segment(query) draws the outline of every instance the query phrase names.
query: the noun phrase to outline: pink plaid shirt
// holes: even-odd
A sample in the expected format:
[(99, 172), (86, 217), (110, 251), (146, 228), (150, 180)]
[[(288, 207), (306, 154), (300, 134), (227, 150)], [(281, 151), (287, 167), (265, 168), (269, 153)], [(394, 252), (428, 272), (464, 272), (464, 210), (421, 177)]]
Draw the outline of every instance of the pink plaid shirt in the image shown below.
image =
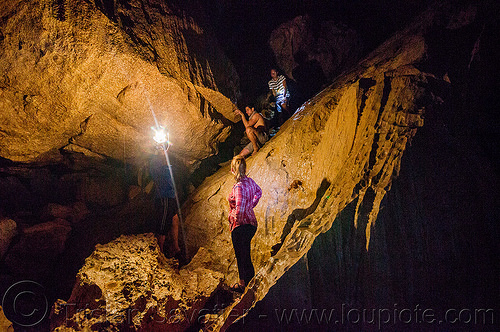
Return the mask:
[(230, 208), (229, 215), (229, 219), (231, 230), (232, 231), (238, 226), (246, 224), (257, 226), (257, 221), (253, 209), (257, 204), (262, 195), (262, 190), (254, 181), (254, 180), (248, 177), (244, 177), (234, 185), (231, 193), (228, 198)]

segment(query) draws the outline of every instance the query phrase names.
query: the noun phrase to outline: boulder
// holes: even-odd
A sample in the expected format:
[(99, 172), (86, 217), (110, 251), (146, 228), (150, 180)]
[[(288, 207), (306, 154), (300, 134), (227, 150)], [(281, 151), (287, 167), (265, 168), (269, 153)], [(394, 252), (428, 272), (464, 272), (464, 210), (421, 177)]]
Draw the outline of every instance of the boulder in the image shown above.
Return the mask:
[(66, 147), (71, 151), (97, 157), (103, 156), (135, 163), (153, 144), (151, 126), (166, 126), (173, 146), (170, 152), (193, 170), (200, 160), (216, 153), (219, 144), (229, 136), (234, 119), (232, 99), (238, 96), (238, 78), (231, 64), (219, 48), (215, 40), (189, 17), (164, 2), (116, 1), (112, 7), (100, 1), (73, 0), (70, 5), (62, 2), (30, 1), (17, 1), (1, 2), (0, 77), (0, 157), (20, 162), (60, 160), (60, 150)]
[(76, 284), (68, 301), (58, 300), (52, 309), (51, 318), (52, 328), (56, 331), (67, 331), (68, 327), (77, 330), (99, 330), (108, 326), (113, 326), (119, 330), (126, 329), (152, 331), (184, 331), (190, 326), (198, 322), (200, 311), (211, 294), (218, 289), (224, 274), (207, 269), (206, 263), (213, 260), (207, 251), (201, 250), (186, 267), (179, 271), (176, 260), (168, 260), (159, 250), (156, 239), (152, 233), (139, 235), (122, 236), (111, 242), (104, 245), (97, 245), (91, 256), (86, 259), (85, 264), (79, 271)]
[(58, 204), (54, 203), (49, 203), (43, 210), (42, 212), (41, 219), (46, 220), (52, 220), (56, 218), (61, 219), (69, 220), (73, 213), (73, 209), (71, 207)]
[(73, 224), (79, 223), (86, 218), (90, 212), (84, 202), (79, 201), (74, 203), (71, 206), (67, 206), (55, 203), (50, 203), (42, 210), (41, 219), (43, 220), (47, 220), (62, 219), (70, 221)]
[(82, 221), (90, 214), (90, 210), (89, 210), (84, 202), (78, 201), (72, 205), (72, 214), (70, 219), (69, 220), (74, 224), (76, 224)]

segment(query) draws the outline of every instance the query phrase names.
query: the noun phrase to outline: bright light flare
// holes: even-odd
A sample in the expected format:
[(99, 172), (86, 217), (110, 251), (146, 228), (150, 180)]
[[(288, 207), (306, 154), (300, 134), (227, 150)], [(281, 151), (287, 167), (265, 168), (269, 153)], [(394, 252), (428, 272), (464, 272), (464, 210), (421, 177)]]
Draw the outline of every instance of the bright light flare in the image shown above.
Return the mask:
[(159, 127), (151, 127), (154, 133), (153, 140), (158, 144), (164, 144), (171, 145), (171, 143), (169, 141), (169, 133), (167, 133), (165, 132), (165, 128), (161, 126), (157, 126)]

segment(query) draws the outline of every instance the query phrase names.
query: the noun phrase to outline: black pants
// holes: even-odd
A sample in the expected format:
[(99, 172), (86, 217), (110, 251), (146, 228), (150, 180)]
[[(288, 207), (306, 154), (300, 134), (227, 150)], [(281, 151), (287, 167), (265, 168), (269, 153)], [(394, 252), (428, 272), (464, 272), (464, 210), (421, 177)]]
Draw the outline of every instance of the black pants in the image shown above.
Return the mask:
[(231, 236), (234, 249), (236, 257), (239, 275), (240, 279), (245, 281), (245, 285), (249, 285), (248, 284), (255, 274), (253, 265), (251, 259), (250, 251), (250, 247), (251, 241), (256, 232), (257, 227), (249, 224), (245, 224), (237, 227), (232, 231)]
[(175, 198), (157, 198), (155, 201), (155, 208), (157, 212), (156, 222), (155, 233), (161, 235), (167, 235), (171, 228), (172, 224), (173, 217), (177, 212), (177, 206)]

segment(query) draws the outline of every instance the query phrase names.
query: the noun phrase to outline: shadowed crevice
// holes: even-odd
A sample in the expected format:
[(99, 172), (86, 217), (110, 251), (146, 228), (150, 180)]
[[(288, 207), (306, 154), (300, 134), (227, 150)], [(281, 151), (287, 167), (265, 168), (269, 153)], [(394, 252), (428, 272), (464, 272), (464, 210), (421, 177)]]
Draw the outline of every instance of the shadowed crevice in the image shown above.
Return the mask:
[(280, 249), (283, 244), (285, 239), (292, 230), (293, 226), (296, 222), (301, 220), (312, 214), (317, 208), (321, 200), (332, 183), (325, 179), (324, 178), (316, 192), (316, 197), (314, 201), (308, 208), (302, 209), (296, 209), (288, 216), (287, 221), (283, 229), (282, 234), (280, 238), (280, 242), (272, 247), (271, 255), (274, 256)]
[(390, 77), (385, 76), (384, 79), (384, 83), (382, 96), (380, 106), (380, 108), (378, 112), (378, 117), (376, 122), (377, 126), (380, 122), (381, 117), (384, 111), (384, 109), (388, 101), (390, 93), (392, 89), (392, 81)]
[(65, 6), (65, 1), (63, 0), (54, 0), (52, 4), (52, 13), (53, 17), (60, 21), (65, 21), (66, 17)]

